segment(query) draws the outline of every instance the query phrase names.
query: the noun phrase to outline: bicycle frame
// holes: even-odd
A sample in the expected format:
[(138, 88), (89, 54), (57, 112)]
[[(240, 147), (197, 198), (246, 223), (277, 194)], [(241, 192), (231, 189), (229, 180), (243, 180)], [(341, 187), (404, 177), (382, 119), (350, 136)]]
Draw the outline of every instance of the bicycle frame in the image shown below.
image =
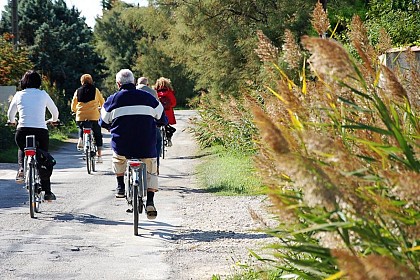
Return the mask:
[(138, 229), (139, 213), (142, 213), (145, 208), (144, 198), (147, 194), (147, 180), (146, 182), (147, 175), (146, 164), (139, 160), (131, 159), (127, 161), (126, 178), (126, 198), (128, 205), (131, 205), (132, 209), (126, 212), (133, 212), (134, 224), (134, 235), (138, 236)]

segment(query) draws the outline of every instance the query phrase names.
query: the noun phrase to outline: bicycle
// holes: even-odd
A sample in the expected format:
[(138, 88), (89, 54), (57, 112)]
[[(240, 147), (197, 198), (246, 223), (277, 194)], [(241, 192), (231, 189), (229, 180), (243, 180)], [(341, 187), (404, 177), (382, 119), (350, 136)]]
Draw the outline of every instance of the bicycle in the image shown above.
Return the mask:
[(92, 128), (85, 124), (83, 126), (83, 144), (84, 158), (86, 161), (86, 165), (88, 174), (91, 174), (91, 172), (95, 172), (95, 160), (97, 152), (97, 147), (94, 140)]
[[(29, 193), (29, 197), (30, 217), (35, 219), (35, 213), (40, 213), (40, 206), (43, 200), (41, 181), (38, 166), (39, 168), (38, 162), (36, 158), (37, 152), (37, 145), (35, 135), (26, 135), (26, 142), (24, 150), (24, 161), (23, 170), (25, 186)], [(56, 126), (60, 125), (59, 121), (55, 122), (47, 122), (47, 125)], [(16, 125), (8, 122), (5, 126), (11, 126), (16, 127)]]
[(38, 167), (38, 163), (36, 159), (36, 143), (34, 135), (27, 135), (26, 138), (26, 146), (24, 150), (25, 157), (24, 160), (24, 179), (26, 187), (29, 192), (30, 217), (33, 218), (35, 217), (35, 213), (40, 213), (40, 207), (42, 200), (42, 190), (39, 173)]
[(147, 171), (145, 163), (137, 159), (127, 159), (127, 166), (125, 174), (126, 198), (127, 204), (131, 206), (131, 209), (127, 209), (127, 212), (133, 213), (133, 217), (134, 221), (133, 225), (134, 227), (134, 235), (137, 236), (138, 232), (139, 215), (146, 209), (145, 200), (144, 198), (147, 196)]

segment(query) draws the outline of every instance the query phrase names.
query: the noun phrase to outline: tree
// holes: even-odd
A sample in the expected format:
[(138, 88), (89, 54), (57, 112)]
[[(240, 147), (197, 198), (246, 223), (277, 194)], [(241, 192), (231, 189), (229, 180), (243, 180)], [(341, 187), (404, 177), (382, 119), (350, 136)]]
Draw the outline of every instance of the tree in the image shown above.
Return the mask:
[(295, 1), (294, 5), (290, 5), (289, 1), (281, 0), (268, 1), (236, 0), (213, 1), (209, 0), (198, 1), (156, 0), (160, 12), (168, 19), (168, 37), (165, 52), (178, 63), (185, 64), (197, 83), (195, 88), (203, 88), (231, 94), (237, 94), (247, 81), (254, 81), (260, 70), (260, 62), (254, 51), (257, 44), (256, 30), (261, 29), (276, 45), (280, 45), (285, 29), (290, 29), (298, 36), (308, 33), (310, 26), (308, 16), (316, 1)]
[[(101, 59), (94, 50), (93, 39), (93, 33), (85, 22), (84, 18), (80, 18), (80, 12), (74, 7), (69, 9), (64, 0), (20, 0), (18, 8), (19, 20), (20, 45), (28, 47), (29, 56), (34, 65), (35, 69), (39, 70), (43, 75), (47, 77), (51, 85), (56, 85), (58, 89), (63, 90), (66, 99), (70, 99), (74, 91), (80, 84), (79, 79), (81, 74), (85, 73), (89, 73), (93, 75), (95, 79), (99, 77), (103, 68)], [(10, 23), (10, 7), (8, 7), (1, 18), (0, 25), (0, 31), (8, 30)]]
[(110, 91), (115, 90), (115, 75), (120, 69), (129, 68), (134, 65), (137, 54), (137, 49), (135, 41), (142, 37), (142, 31), (141, 27), (131, 25), (126, 16), (126, 12), (131, 6), (120, 1), (115, 1), (113, 8), (110, 10), (104, 11), (102, 18), (97, 19), (94, 33), (96, 40), (96, 49), (105, 60), (108, 69), (104, 72), (108, 75), (104, 86)]
[(369, 5), (368, 22), (367, 22), (371, 29), (376, 33), (380, 28), (384, 28), (392, 38), (394, 44), (399, 45), (406, 45), (420, 42), (420, 35), (419, 31), (420, 21), (420, 3), (416, 0), (371, 0)]
[(12, 39), (12, 35), (5, 33), (0, 39), (0, 85), (18, 85), (18, 82), (21, 78), (25, 72), (33, 66), (29, 58), (26, 50), (14, 50)]

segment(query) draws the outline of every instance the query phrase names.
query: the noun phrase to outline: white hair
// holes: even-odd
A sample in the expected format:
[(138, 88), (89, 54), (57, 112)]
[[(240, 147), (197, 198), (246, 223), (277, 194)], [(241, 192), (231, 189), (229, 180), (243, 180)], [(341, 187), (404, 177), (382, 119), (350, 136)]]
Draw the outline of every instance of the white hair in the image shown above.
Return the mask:
[(135, 79), (133, 73), (128, 69), (121, 69), (116, 75), (116, 82), (122, 85), (128, 84), (132, 83), (133, 85), (135, 83)]
[(138, 77), (137, 83), (138, 85), (142, 84), (144, 85), (148, 85), (148, 79), (145, 77), (140, 77), (139, 79)]

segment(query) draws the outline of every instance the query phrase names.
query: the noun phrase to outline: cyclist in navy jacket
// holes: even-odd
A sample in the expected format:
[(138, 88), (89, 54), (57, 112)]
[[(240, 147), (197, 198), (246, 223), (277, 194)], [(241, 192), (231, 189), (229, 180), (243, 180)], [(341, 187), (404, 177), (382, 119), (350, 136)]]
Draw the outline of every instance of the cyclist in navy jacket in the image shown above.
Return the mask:
[(147, 192), (146, 211), (148, 219), (154, 219), (158, 215), (154, 203), (154, 193), (158, 191), (157, 165), (156, 134), (156, 122), (165, 118), (164, 109), (158, 100), (148, 93), (144, 91), (136, 89), (134, 75), (129, 69), (121, 69), (116, 76), (116, 81), (119, 91), (108, 97), (101, 110), (101, 117), (100, 122), (101, 126), (110, 130), (111, 134), (111, 145), (113, 152), (112, 165), (117, 178), (117, 198), (123, 198), (125, 194), (124, 175), (127, 159), (139, 159), (146, 163), (147, 169)]

